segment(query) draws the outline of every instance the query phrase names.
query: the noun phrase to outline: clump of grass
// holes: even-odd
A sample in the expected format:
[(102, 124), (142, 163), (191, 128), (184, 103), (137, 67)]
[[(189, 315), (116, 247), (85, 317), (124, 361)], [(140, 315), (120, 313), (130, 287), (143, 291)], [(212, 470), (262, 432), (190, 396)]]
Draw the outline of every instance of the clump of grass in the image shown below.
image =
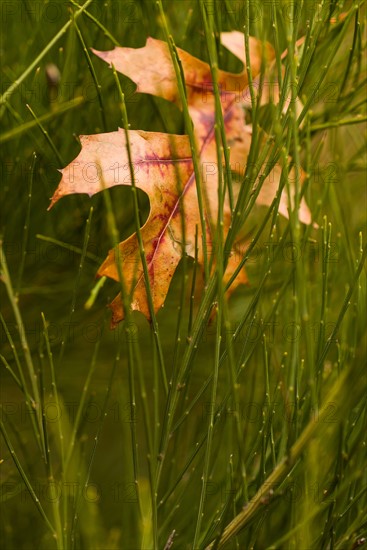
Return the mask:
[[(2, 67), (4, 87), (0, 101), (4, 213), (1, 230), (2, 364), (2, 534), (5, 548), (260, 548), (357, 548), (366, 538), (365, 373), (366, 326), (365, 214), (360, 196), (365, 192), (364, 132), (365, 128), (364, 1), (302, 3), (243, 1), (99, 2), (60, 2), (50, 4), (7, 2), (2, 20), (6, 28), (7, 58)], [(116, 130), (117, 126), (192, 134), (176, 47), (181, 47), (210, 62), (215, 82), (217, 67), (237, 70), (236, 61), (219, 45), (219, 31), (242, 30), (245, 45), (250, 34), (274, 44), (281, 87), (281, 104), (262, 107), (251, 82), (253, 137), (249, 162), (241, 182), (234, 179), (227, 159), (219, 181), (219, 201), (236, 186), (240, 189), (228, 238), (217, 232), (216, 269), (211, 273), (209, 247), (206, 260), (205, 289), (200, 293), (198, 261), (183, 257), (164, 306), (149, 325), (138, 313), (131, 313), (115, 331), (109, 331), (106, 305), (117, 290), (121, 290), (127, 311), (129, 298), (121, 268), (119, 283), (94, 281), (95, 272), (109, 249), (140, 228), (149, 209), (148, 200), (135, 186), (104, 191), (91, 199), (70, 195), (49, 214), (45, 210), (59, 178), (57, 170), (74, 158), (80, 146), (76, 135)], [(148, 35), (167, 40), (175, 66), (184, 111), (155, 97), (134, 95), (131, 82), (95, 61), (88, 48), (109, 49), (114, 45), (143, 46)], [(296, 170), (306, 171), (306, 182), (296, 188), (295, 204), (288, 221), (278, 215), (279, 196), (268, 209), (257, 206), (252, 182), (264, 180), (278, 160), (290, 158)], [(251, 283), (228, 299), (221, 281), (228, 251), (241, 230), (252, 238), (240, 264), (246, 268)], [(220, 107), (220, 95), (216, 90), (216, 141), (219, 159), (227, 147)], [(315, 222), (307, 227), (299, 223), (296, 206), (305, 195)], [(57, 65), (61, 76), (52, 92), (44, 70), (49, 62)], [(28, 43), (27, 55), (19, 57), (17, 46), (20, 20)], [(263, 129), (273, 138), (265, 152), (259, 145)], [(280, 186), (288, 191), (288, 161), (284, 164)], [(302, 112), (296, 111), (296, 95), (302, 99)], [(199, 186), (201, 159), (195, 158)], [(267, 158), (266, 166), (254, 161)], [(291, 53), (281, 60), (285, 48)]]

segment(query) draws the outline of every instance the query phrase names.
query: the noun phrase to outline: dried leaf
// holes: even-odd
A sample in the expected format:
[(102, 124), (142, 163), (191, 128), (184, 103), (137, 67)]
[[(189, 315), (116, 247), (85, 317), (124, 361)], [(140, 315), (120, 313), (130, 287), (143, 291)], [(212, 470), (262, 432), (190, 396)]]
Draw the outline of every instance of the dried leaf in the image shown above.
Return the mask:
[[(158, 311), (164, 302), (174, 273), (183, 253), (194, 256), (195, 233), (198, 232), (198, 261), (203, 264), (202, 237), (194, 170), (189, 137), (136, 130), (129, 130), (129, 138), (136, 186), (146, 192), (150, 201), (150, 212), (141, 232), (147, 263), (154, 310)], [(178, 52), (185, 79), (188, 105), (199, 152), (204, 195), (207, 242), (214, 247), (214, 234), (218, 211), (218, 169), (214, 127), (215, 121), (215, 102), (210, 66), (179, 48)], [(73, 193), (86, 193), (91, 196), (104, 188), (120, 185), (132, 185), (124, 129), (114, 132), (81, 137), (82, 150), (77, 158), (61, 171), (62, 179), (52, 199), (50, 207), (63, 196)], [(220, 35), (223, 45), (243, 62), (244, 70), (237, 74), (218, 70), (218, 82), (227, 141), (230, 151), (231, 169), (235, 172), (244, 172), (251, 143), (252, 129), (245, 121), (244, 106), (249, 106), (248, 84), (243, 33), (231, 32)], [(96, 55), (136, 82), (138, 92), (152, 94), (173, 102), (180, 108), (180, 98), (174, 69), (167, 43), (149, 37), (144, 48), (118, 48), (105, 52), (93, 50)], [(151, 319), (137, 237), (136, 233), (118, 245), (126, 287), (133, 290), (131, 308), (140, 311), (149, 319)], [(274, 59), (274, 51), (270, 45), (251, 38), (250, 47), (251, 72), (254, 79), (258, 77), (264, 60), (269, 68)], [(257, 200), (258, 204), (271, 205), (279, 186), (281, 167), (277, 164), (263, 184)], [(97, 273), (119, 280), (113, 249)], [(113, 326), (124, 318), (121, 296), (119, 294), (111, 304)], [(229, 280), (241, 259), (235, 248), (228, 262), (224, 280)], [(227, 234), (231, 221), (231, 213), (227, 196), (224, 206), (224, 234)], [(310, 213), (303, 200), (298, 217), (305, 223), (310, 223)], [(242, 268), (231, 287), (232, 292), (238, 285), (248, 282), (246, 274)], [(283, 192), (280, 202), (279, 212), (288, 217), (288, 198)], [(278, 90), (274, 85), (271, 92), (264, 95), (263, 101), (277, 101)], [(185, 235), (182, 234), (182, 214), (185, 222)]]

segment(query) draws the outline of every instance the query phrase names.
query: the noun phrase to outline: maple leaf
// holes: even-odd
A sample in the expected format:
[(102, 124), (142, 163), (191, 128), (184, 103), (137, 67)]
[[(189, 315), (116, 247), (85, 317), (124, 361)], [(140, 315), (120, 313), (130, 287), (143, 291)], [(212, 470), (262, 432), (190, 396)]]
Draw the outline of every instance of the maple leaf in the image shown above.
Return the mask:
[[(140, 232), (145, 252), (154, 311), (158, 310), (164, 303), (172, 277), (184, 253), (195, 256), (195, 234), (198, 234), (198, 262), (203, 264), (202, 236), (195, 175), (189, 136), (137, 130), (128, 130), (128, 136), (136, 186), (146, 192), (150, 201), (150, 213)], [(188, 108), (192, 121), (199, 154), (203, 186), (207, 242), (214, 244), (213, 230), (218, 212), (218, 187), (217, 150), (215, 138), (215, 99), (210, 66), (183, 50), (177, 49), (185, 80)], [(62, 178), (52, 198), (50, 207), (63, 196), (74, 193), (86, 193), (90, 196), (104, 189), (117, 185), (131, 185), (131, 168), (129, 164), (125, 131), (121, 129), (109, 133), (81, 136), (82, 151), (67, 167), (61, 170)], [(113, 51), (92, 51), (99, 57), (133, 80), (137, 86), (137, 92), (155, 95), (181, 106), (175, 71), (168, 46), (165, 42), (148, 37), (145, 47), (139, 48), (116, 47)], [(248, 94), (243, 93), (248, 85), (243, 34), (236, 31), (221, 34), (222, 44), (244, 63), (244, 70), (237, 74), (218, 70), (218, 86), (226, 92), (220, 95), (227, 142), (230, 149), (230, 163), (232, 171), (243, 172), (251, 145), (252, 127), (246, 124), (244, 106), (249, 103)], [(137, 235), (135, 233), (119, 245), (119, 257), (122, 262), (124, 281), (127, 289), (132, 289), (131, 309), (143, 312), (147, 319), (151, 319)], [(269, 65), (275, 60), (274, 49), (269, 45), (249, 37), (251, 72), (254, 79), (259, 77), (264, 56)], [(257, 199), (258, 204), (270, 205), (277, 193), (282, 169), (276, 164), (271, 175), (265, 179)], [(119, 272), (115, 259), (115, 251), (111, 250), (98, 272), (98, 276), (106, 276), (119, 281)], [(228, 281), (240, 263), (241, 255), (236, 252), (236, 242), (233, 251), (229, 256), (223, 282)], [(120, 293), (111, 304), (113, 327), (125, 317)], [(231, 210), (226, 196), (223, 213), (225, 237), (231, 222)], [(302, 200), (298, 216), (305, 224), (312, 220), (307, 205)], [(246, 272), (242, 269), (231, 286), (230, 291), (247, 282)], [(279, 204), (279, 212), (288, 217), (288, 198), (283, 192)], [(275, 85), (272, 100), (276, 103), (278, 91)], [(269, 90), (261, 100), (269, 101)], [(183, 232), (182, 214), (184, 218), (185, 236)]]

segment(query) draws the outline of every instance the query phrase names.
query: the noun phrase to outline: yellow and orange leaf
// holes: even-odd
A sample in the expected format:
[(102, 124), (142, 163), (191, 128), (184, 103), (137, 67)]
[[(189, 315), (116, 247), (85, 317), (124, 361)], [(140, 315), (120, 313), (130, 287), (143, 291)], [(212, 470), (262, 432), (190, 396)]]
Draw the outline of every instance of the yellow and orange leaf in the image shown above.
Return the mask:
[[(195, 235), (198, 231), (198, 261), (203, 264), (202, 237), (196, 184), (189, 137), (136, 130), (128, 130), (135, 184), (148, 195), (150, 202), (150, 213), (141, 231), (147, 264), (154, 309), (156, 311), (163, 305), (174, 273), (183, 253), (195, 256)], [(207, 242), (212, 244), (215, 238), (212, 234), (218, 214), (218, 184), (217, 151), (215, 139), (215, 102), (210, 66), (185, 51), (178, 49), (186, 85), (187, 101), (199, 153), (204, 196)], [(117, 185), (131, 185), (131, 169), (128, 159), (125, 130), (81, 137), (82, 151), (62, 172), (62, 179), (52, 199), (50, 207), (63, 196), (74, 193), (86, 193), (90, 196), (104, 189)], [(152, 94), (173, 102), (180, 108), (180, 98), (173, 64), (167, 43), (149, 37), (144, 48), (118, 48), (105, 52), (93, 51), (99, 57), (136, 82), (138, 92)], [(248, 83), (246, 66), (239, 74), (218, 71), (218, 84), (221, 90), (221, 102), (227, 142), (230, 149), (230, 163), (232, 171), (243, 172), (251, 145), (252, 129), (245, 121), (244, 106), (248, 101), (247, 87)], [(126, 287), (132, 290), (131, 308), (142, 312), (147, 318), (151, 319), (139, 249), (137, 235), (135, 234), (118, 245)], [(251, 73), (254, 79), (258, 78), (264, 58), (269, 66), (274, 61), (274, 51), (269, 44), (264, 45), (255, 38), (250, 38)], [(282, 168), (276, 164), (271, 175), (264, 182), (257, 199), (258, 204), (270, 205), (278, 190)], [(243, 34), (238, 31), (221, 34), (222, 44), (246, 65)], [(98, 275), (120, 280), (113, 249), (98, 271)], [(121, 295), (119, 294), (112, 303), (112, 325), (117, 325), (124, 317)], [(224, 279), (228, 280), (237, 268), (241, 258), (233, 254), (229, 259)], [(228, 231), (231, 221), (231, 212), (227, 196), (224, 205), (224, 236)], [(298, 216), (303, 223), (310, 223), (311, 219), (307, 204), (302, 200)], [(287, 217), (289, 208), (287, 195), (282, 193), (278, 212)], [(231, 286), (231, 291), (248, 280), (243, 268)], [(183, 214), (185, 223), (180, 219)]]

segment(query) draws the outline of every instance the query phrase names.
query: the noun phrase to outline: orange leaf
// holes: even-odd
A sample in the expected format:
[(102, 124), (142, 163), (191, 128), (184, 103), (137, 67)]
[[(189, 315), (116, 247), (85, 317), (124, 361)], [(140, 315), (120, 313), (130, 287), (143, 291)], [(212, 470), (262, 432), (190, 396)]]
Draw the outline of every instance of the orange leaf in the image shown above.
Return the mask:
[[(150, 201), (150, 213), (141, 231), (154, 307), (157, 312), (164, 302), (174, 273), (183, 253), (194, 256), (195, 233), (198, 232), (198, 261), (203, 264), (202, 237), (196, 184), (189, 137), (130, 129), (129, 138), (136, 186), (146, 192)], [(178, 48), (178, 52), (185, 79), (189, 112), (192, 120), (199, 153), (204, 196), (207, 242), (213, 245), (215, 225), (218, 213), (218, 172), (215, 136), (215, 103), (211, 73), (209, 65)], [(124, 130), (114, 132), (81, 137), (82, 149), (77, 158), (61, 171), (62, 179), (52, 199), (50, 207), (63, 196), (73, 193), (86, 193), (92, 195), (103, 189), (118, 185), (132, 185)], [(180, 99), (173, 65), (167, 43), (149, 37), (144, 48), (116, 48), (111, 51), (93, 53), (136, 82), (138, 92), (153, 94), (180, 105)], [(252, 128), (245, 123), (243, 106), (249, 103), (246, 92), (248, 83), (246, 68), (239, 74), (218, 71), (218, 83), (221, 93), (221, 102), (232, 171), (244, 171), (251, 142)], [(140, 311), (149, 319), (151, 319), (137, 237), (136, 233), (118, 245), (126, 288), (132, 291), (131, 309)], [(256, 38), (250, 38), (250, 50), (251, 72), (254, 79), (260, 74), (263, 56), (269, 65), (274, 59), (274, 51), (268, 43), (265, 47)], [(276, 165), (271, 175), (264, 182), (258, 197), (258, 203), (270, 205), (279, 187), (281, 167)], [(221, 34), (222, 44), (245, 64), (244, 37), (242, 33), (230, 32)], [(113, 249), (100, 268), (97, 274), (120, 280)], [(124, 318), (121, 296), (119, 294), (111, 304), (113, 327)], [(228, 281), (240, 263), (240, 255), (231, 254), (223, 280)], [(228, 231), (231, 221), (231, 212), (227, 196), (224, 206), (224, 236)], [(310, 215), (306, 204), (302, 202), (299, 215), (302, 221), (310, 224)], [(248, 281), (243, 268), (232, 285), (231, 290)], [(279, 212), (288, 217), (288, 201), (286, 195), (282, 193)], [(185, 221), (185, 235), (182, 234), (182, 214)], [(277, 101), (277, 91), (275, 87), (273, 101)], [(264, 100), (271, 99), (269, 92)]]

